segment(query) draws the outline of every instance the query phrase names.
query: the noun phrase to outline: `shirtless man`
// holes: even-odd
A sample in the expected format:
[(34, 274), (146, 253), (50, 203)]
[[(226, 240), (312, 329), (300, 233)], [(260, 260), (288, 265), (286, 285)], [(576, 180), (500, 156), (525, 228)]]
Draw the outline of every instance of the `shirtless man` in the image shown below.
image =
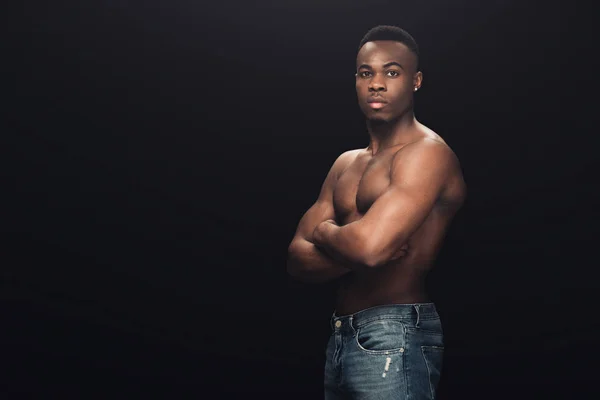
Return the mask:
[(301, 281), (317, 283), (339, 280), (335, 311), (331, 319), (332, 333), (327, 346), (325, 369), (325, 399), (434, 399), (441, 371), (444, 346), (441, 322), (435, 306), (429, 299), (424, 288), (425, 275), (432, 267), (448, 227), (466, 197), (466, 189), (458, 159), (443, 139), (416, 119), (413, 110), (413, 95), (421, 86), (423, 77), (419, 69), (417, 44), (407, 32), (397, 27), (379, 26), (369, 30), (360, 43), (356, 63), (356, 89), (359, 105), (366, 118), (370, 141), (367, 148), (346, 151), (337, 158), (326, 177), (317, 200), (301, 219), (294, 237), (289, 246), (288, 271), (291, 276)]

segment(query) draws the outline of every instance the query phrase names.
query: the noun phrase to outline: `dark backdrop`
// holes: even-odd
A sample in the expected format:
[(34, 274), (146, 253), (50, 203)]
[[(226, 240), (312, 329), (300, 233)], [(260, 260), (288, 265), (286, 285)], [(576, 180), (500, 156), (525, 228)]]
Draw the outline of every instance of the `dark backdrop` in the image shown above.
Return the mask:
[(333, 160), (344, 150), (368, 145), (368, 136), (354, 96), (354, 62), (359, 39), (374, 24), (397, 24), (411, 32), (421, 47), (424, 84), (416, 96), (416, 117), (443, 136), (460, 158), (469, 190), (468, 201), (454, 223), (428, 285), (445, 324), (447, 351), (439, 398), (578, 398), (595, 388), (598, 325), (594, 298), (599, 286), (594, 279), (597, 205), (594, 133), (583, 120), (593, 109), (585, 107), (580, 90), (584, 85), (582, 56), (591, 50), (582, 39), (592, 32), (570, 7), (511, 1), (398, 2), (372, 1), (277, 1), (200, 3), (190, 1), (154, 2), (98, 1), (42, 4), (22, 1), (3, 17), (10, 33), (3, 46), (5, 93), (2, 168), (2, 359), (1, 397), (76, 398), (236, 398), (250, 393), (262, 398), (321, 398), (324, 349), (333, 299), (330, 285), (314, 286), (293, 283), (285, 273), (286, 250), (300, 217), (312, 203)]

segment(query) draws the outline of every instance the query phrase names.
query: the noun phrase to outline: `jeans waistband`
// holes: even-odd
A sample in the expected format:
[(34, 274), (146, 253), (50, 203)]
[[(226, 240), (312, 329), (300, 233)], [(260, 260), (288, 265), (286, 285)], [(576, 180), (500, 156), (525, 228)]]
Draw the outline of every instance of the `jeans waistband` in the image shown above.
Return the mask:
[(331, 328), (335, 329), (336, 325), (341, 326), (351, 326), (354, 328), (358, 328), (372, 321), (384, 319), (403, 319), (417, 321), (430, 320), (440, 318), (434, 303), (415, 303), (413, 304), (393, 304), (371, 307), (352, 314), (344, 315), (339, 315), (334, 311), (331, 320)]

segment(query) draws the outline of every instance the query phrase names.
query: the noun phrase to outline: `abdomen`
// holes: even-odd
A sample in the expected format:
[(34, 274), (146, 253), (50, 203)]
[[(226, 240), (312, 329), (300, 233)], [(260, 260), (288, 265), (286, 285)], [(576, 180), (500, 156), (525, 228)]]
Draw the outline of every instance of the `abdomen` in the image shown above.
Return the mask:
[(424, 285), (427, 272), (432, 268), (444, 238), (450, 217), (440, 210), (434, 210), (423, 224), (408, 240), (409, 248), (406, 256), (394, 263), (371, 270), (357, 271), (351, 273), (342, 281), (338, 292), (336, 308), (350, 313), (366, 308), (389, 303), (412, 303), (429, 301)]

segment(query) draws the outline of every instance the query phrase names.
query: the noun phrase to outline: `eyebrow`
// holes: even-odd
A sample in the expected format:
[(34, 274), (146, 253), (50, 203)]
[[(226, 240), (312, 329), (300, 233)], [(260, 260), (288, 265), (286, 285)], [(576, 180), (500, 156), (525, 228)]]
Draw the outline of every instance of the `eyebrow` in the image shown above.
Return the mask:
[[(387, 68), (393, 65), (397, 66), (402, 69), (404, 70), (404, 67), (400, 64), (398, 62), (392, 61), (393, 62), (389, 62), (383, 65), (383, 68)], [(366, 64), (361, 64), (358, 69), (364, 68), (368, 69), (372, 69), (372, 67), (370, 65)]]

